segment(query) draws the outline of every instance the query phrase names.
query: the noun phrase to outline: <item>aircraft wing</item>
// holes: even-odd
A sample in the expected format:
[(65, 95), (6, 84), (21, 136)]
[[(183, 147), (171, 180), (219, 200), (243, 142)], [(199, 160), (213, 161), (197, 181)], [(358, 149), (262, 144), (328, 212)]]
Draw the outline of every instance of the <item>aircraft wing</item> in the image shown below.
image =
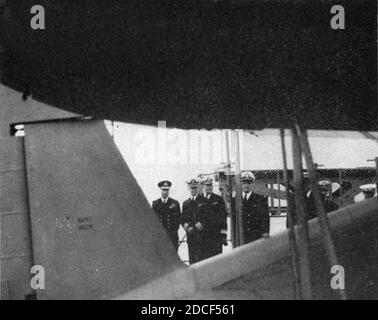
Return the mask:
[[(117, 299), (263, 299), (295, 299), (291, 269), (291, 260), (288, 231), (284, 231), (267, 239), (263, 239), (244, 245), (229, 252), (200, 262), (184, 269), (171, 273), (118, 297)], [(345, 269), (345, 287), (349, 299), (376, 299), (378, 295), (378, 281), (377, 274), (378, 268), (376, 261), (378, 253), (376, 244), (378, 239), (376, 231), (378, 223), (377, 208), (378, 204), (377, 197), (362, 203), (342, 208), (328, 215), (339, 263)], [(330, 285), (332, 275), (331, 268), (328, 264), (323, 246), (318, 219), (314, 219), (309, 223), (310, 237), (310, 246), (309, 250), (312, 291), (312, 299), (338, 299), (337, 293)], [(163, 287), (168, 290), (161, 291)]]
[(104, 2), (95, 0), (75, 2), (45, 0), (38, 3), (45, 8), (46, 30), (32, 30), (30, 9), (36, 2), (29, 0), (3, 1), (0, 39), (3, 50), (2, 59), (1, 82), (6, 85), (47, 104), (76, 113), (115, 120), (156, 125), (158, 120), (166, 120), (169, 127), (192, 128), (255, 128), (291, 126), (295, 118), (307, 129), (377, 130), (376, 23), (376, 0), (343, 0), (336, 2), (345, 8), (346, 24), (345, 30), (334, 30), (329, 26), (332, 16), (330, 1), (276, 1), (272, 0), (236, 1), (201, 1), (189, 0), (125, 1), (113, 0)]

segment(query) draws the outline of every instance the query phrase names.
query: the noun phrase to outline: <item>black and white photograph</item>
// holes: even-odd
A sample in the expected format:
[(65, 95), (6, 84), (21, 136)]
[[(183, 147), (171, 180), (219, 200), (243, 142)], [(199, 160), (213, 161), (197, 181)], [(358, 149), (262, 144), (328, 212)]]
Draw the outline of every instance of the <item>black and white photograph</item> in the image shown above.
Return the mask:
[(238, 300), (378, 300), (378, 196), (377, 0), (0, 0), (0, 300), (138, 300), (134, 315), (163, 317), (234, 316), (239, 313)]

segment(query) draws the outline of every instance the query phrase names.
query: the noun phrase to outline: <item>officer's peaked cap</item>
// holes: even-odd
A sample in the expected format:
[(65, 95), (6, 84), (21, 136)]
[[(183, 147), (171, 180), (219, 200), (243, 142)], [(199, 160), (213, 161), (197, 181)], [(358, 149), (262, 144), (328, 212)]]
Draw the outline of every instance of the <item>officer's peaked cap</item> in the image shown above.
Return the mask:
[(162, 180), (164, 181), (160, 181), (158, 184), (158, 187), (161, 188), (169, 188), (173, 185), (172, 184), (171, 182), (167, 180)]
[(249, 171), (246, 171), (241, 173), (241, 181), (254, 181), (256, 179), (254, 174), (253, 173)]
[(318, 186), (319, 184), (320, 189), (324, 189), (328, 190), (328, 189), (331, 184), (331, 182), (327, 180), (320, 180), (322, 181), (318, 181)]
[(194, 179), (190, 179), (185, 182), (187, 183), (189, 187), (197, 187), (199, 183), (199, 181), (197, 179), (193, 178)]
[(375, 184), (366, 184), (359, 187), (363, 192), (375, 192), (376, 186)]

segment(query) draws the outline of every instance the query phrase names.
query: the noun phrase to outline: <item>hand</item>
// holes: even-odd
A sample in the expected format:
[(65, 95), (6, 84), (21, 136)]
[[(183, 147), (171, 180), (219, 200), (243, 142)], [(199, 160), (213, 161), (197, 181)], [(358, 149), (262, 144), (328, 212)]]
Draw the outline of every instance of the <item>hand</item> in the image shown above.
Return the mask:
[(268, 233), (264, 233), (262, 236), (263, 238), (268, 239), (269, 238), (269, 234)]
[(190, 224), (186, 223), (183, 225), (184, 230), (187, 231), (187, 228), (188, 230), (189, 225)]
[(194, 228), (193, 227), (189, 227), (188, 229), (187, 227), (187, 233), (189, 233), (189, 234), (193, 232), (194, 230)]
[(195, 227), (196, 227), (198, 231), (202, 231), (203, 229), (203, 227), (201, 223), (199, 222), (198, 221), (195, 225)]

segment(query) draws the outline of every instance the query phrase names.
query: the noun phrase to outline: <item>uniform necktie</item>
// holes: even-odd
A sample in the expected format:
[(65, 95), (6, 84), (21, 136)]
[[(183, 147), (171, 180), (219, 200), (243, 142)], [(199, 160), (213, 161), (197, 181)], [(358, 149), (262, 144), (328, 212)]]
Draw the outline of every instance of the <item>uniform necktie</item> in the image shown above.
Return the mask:
[(245, 193), (244, 196), (244, 201), (247, 201), (247, 193)]

